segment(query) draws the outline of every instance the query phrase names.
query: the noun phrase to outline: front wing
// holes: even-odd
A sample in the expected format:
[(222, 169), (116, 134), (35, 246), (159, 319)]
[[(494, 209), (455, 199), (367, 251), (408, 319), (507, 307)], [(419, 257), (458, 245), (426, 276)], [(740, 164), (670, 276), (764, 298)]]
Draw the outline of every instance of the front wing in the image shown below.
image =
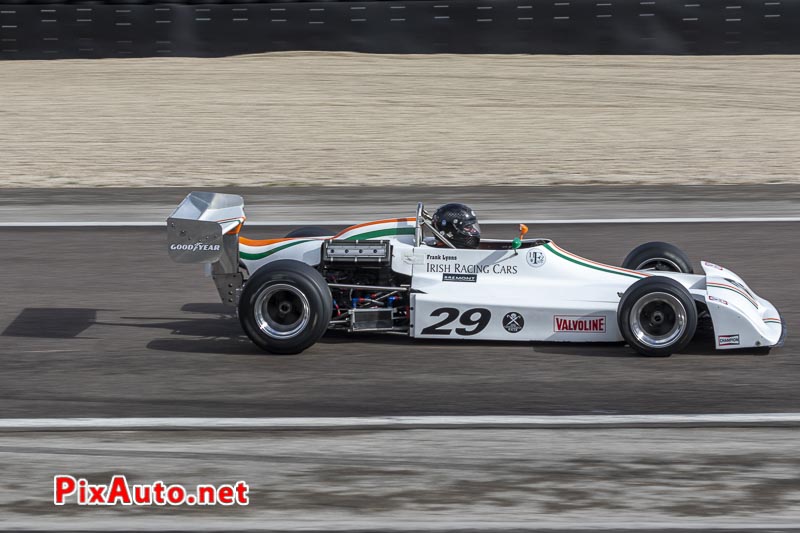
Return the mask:
[(744, 281), (734, 272), (713, 263), (703, 261), (701, 264), (706, 274), (706, 303), (714, 325), (715, 344), (718, 349), (729, 349), (763, 347), (776, 347), (782, 345), (786, 334), (786, 326), (777, 309), (768, 301), (756, 295)]

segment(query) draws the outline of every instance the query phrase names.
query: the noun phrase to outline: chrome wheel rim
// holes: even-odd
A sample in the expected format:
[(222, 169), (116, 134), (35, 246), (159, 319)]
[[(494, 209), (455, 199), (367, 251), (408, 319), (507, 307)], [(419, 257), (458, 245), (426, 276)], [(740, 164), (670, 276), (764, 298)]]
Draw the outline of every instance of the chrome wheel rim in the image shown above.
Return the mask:
[(686, 329), (687, 321), (687, 312), (682, 302), (671, 294), (660, 292), (654, 292), (643, 296), (637, 301), (632, 308), (629, 319), (631, 331), (635, 338), (644, 345), (653, 348), (657, 348), (669, 346), (677, 341), (682, 335)]
[(254, 307), (256, 323), (261, 331), (271, 337), (279, 339), (287, 339), (295, 337), (305, 329), (310, 319), (310, 306), (307, 298), (303, 292), (291, 285), (281, 283), (268, 286), (258, 294)]
[(637, 266), (634, 270), (651, 270), (664, 271), (681, 272), (680, 267), (672, 260), (665, 258), (652, 258), (644, 261)]

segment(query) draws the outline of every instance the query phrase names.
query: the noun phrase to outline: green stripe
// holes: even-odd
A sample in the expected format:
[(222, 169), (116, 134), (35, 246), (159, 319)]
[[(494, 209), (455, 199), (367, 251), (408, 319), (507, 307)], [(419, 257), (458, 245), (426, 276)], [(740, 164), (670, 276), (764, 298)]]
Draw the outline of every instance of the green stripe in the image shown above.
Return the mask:
[(376, 230), (364, 233), (358, 234), (348, 237), (343, 240), (363, 240), (380, 237), (398, 235), (412, 235), (416, 232), (414, 227), (407, 227), (403, 228), (391, 228), (380, 230)]
[(714, 282), (710, 282), (707, 284), (713, 287), (725, 289), (736, 293), (742, 296), (750, 301), (754, 303), (753, 298), (744, 291), (738, 288), (725, 285)]
[(561, 258), (579, 265), (601, 271), (602, 272), (614, 274), (631, 277), (636, 279), (640, 279), (646, 277), (642, 275), (612, 270), (595, 265), (583, 262), (563, 254), (556, 250), (549, 244), (544, 244), (543, 246), (550, 251)]
[(753, 300), (747, 294), (740, 290), (736, 288), (716, 284), (712, 282), (707, 285), (717, 288), (725, 289), (735, 293), (743, 297), (756, 307), (757, 310), (759, 308), (758, 304)]
[(250, 260), (255, 260), (262, 259), (287, 248), (306, 242), (310, 242), (310, 240), (305, 240), (293, 241), (283, 245), (276, 247), (264, 252), (251, 254), (252, 253), (240, 252), (239, 256), (243, 259)]
[[(374, 238), (398, 235), (413, 235), (416, 228), (410, 227), (404, 228), (391, 228), (366, 232), (348, 237), (343, 240), (364, 240)], [(262, 259), (289, 247), (311, 241), (307, 239), (308, 240), (293, 241), (260, 253), (252, 253), (240, 252), (240, 258), (248, 260), (255, 260)]]
[(765, 319), (764, 322), (767, 323), (775, 323), (779, 324), (783, 323), (779, 320), (775, 319)]

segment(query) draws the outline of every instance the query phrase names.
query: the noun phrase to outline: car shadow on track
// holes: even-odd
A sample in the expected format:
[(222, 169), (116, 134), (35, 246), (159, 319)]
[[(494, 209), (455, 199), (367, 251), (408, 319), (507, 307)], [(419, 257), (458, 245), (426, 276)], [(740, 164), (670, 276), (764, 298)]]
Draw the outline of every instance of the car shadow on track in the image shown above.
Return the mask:
[[(154, 330), (153, 339), (145, 345), (148, 350), (185, 353), (233, 355), (258, 355), (273, 356), (257, 348), (243, 333), (239, 323), (230, 308), (218, 303), (187, 303), (180, 310), (191, 315), (182, 318), (134, 317), (124, 316), (115, 321), (97, 321), (98, 308), (26, 308), (7, 326), (0, 336), (40, 338), (86, 339), (85, 331), (95, 325), (127, 329)], [(621, 358), (638, 357), (635, 351), (621, 343), (578, 343), (491, 341), (444, 339), (413, 339), (403, 334), (365, 333), (352, 334), (339, 331), (329, 331), (318, 343), (323, 346), (353, 348), (363, 343), (413, 349), (424, 347), (483, 348), (496, 348), (506, 346), (510, 348), (530, 347), (534, 354), (543, 354), (603, 358)], [(701, 330), (693, 341), (681, 354), (710, 356), (751, 355), (763, 355), (763, 350), (715, 351), (713, 332)], [(159, 338), (158, 331), (169, 332), (170, 338)]]
[[(153, 350), (186, 353), (219, 354), (252, 354), (276, 357), (285, 357), (264, 352), (255, 346), (244, 334), (230, 307), (221, 304), (205, 303), (189, 303), (182, 306), (181, 311), (198, 315), (213, 315), (213, 317), (198, 317), (154, 323), (149, 321), (137, 327), (166, 329), (183, 338), (156, 339), (147, 344), (147, 348)], [(620, 342), (590, 343), (538, 342), (521, 343), (510, 341), (486, 341), (443, 339), (413, 339), (403, 334), (373, 333), (366, 332), (354, 334), (341, 331), (329, 331), (317, 344), (333, 347), (340, 345), (344, 348), (364, 343), (413, 349), (423, 347), (495, 348), (505, 346), (512, 347), (529, 346), (535, 354), (563, 355), (596, 358), (622, 358), (641, 357), (634, 350)], [(700, 330), (695, 338), (679, 355), (709, 356), (730, 355), (762, 355), (756, 350), (715, 351), (713, 331)]]
[[(597, 358), (628, 358), (641, 356), (623, 342), (607, 342), (585, 343), (563, 342), (539, 342), (485, 341), (446, 339), (413, 339), (403, 335), (379, 333), (365, 333), (351, 334), (340, 331), (330, 331), (319, 342), (320, 344), (337, 345), (360, 343), (371, 343), (412, 348), (419, 347), (440, 347), (449, 346), (462, 348), (466, 347), (485, 348), (504, 346), (513, 347), (530, 346), (534, 353)], [(713, 356), (752, 355), (764, 355), (763, 350), (755, 349), (747, 349), (719, 351), (715, 349), (713, 332), (699, 331), (690, 344), (676, 355)]]
[(222, 304), (202, 303), (189, 303), (182, 306), (181, 311), (206, 316), (181, 319), (155, 323), (149, 322), (142, 324), (140, 327), (166, 329), (179, 338), (160, 338), (150, 341), (145, 347), (150, 350), (183, 353), (215, 354), (230, 355), (255, 354), (260, 355), (265, 353), (254, 345), (243, 333), (240, 325), (231, 308)]
[[(585, 357), (642, 357), (631, 348), (620, 341), (619, 343), (534, 343), (535, 351), (539, 353), (544, 353), (558, 355), (571, 355)], [(699, 331), (689, 345), (674, 355), (703, 356), (717, 357), (722, 356), (760, 356), (767, 355), (768, 351), (763, 348), (747, 348), (732, 350), (716, 350), (713, 332)]]
[(138, 325), (128, 324), (128, 326), (139, 327), (150, 329), (155, 328), (169, 330), (173, 338), (157, 338), (147, 343), (146, 348), (149, 350), (181, 353), (214, 354), (230, 355), (239, 354), (262, 354), (263, 352), (250, 341), (241, 331), (238, 321), (232, 317), (222, 318), (195, 319), (167, 321), (155, 323), (149, 322)]
[(61, 339), (88, 338), (81, 336), (87, 329), (96, 323), (96, 319), (99, 309), (89, 308), (25, 308), (17, 316), (2, 332), (0, 336), (13, 337), (19, 337)]

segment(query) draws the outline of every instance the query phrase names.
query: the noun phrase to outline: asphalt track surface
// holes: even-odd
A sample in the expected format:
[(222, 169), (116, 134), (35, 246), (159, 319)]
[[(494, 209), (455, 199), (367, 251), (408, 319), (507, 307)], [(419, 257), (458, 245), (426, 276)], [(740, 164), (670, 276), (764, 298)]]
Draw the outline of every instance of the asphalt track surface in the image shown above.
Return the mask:
[[(777, 304), (790, 328), (785, 347), (765, 356), (744, 352), (713, 352), (711, 336), (699, 338), (683, 353), (664, 359), (642, 358), (623, 345), (521, 344), (416, 341), (397, 335), (330, 335), (304, 353), (293, 357), (263, 354), (242, 334), (238, 321), (219, 304), (212, 281), (203, 277), (199, 267), (174, 265), (167, 257), (163, 228), (67, 229), (45, 228), (0, 230), (0, 265), (6, 279), (0, 321), (0, 417), (183, 416), (343, 416), (453, 414), (602, 414), (795, 412), (800, 410), (800, 347), (795, 336), (800, 315), (800, 286), (797, 282), (797, 223), (790, 223), (548, 225), (531, 231), (581, 255), (617, 265), (635, 245), (651, 240), (666, 240), (682, 246), (696, 262), (703, 258), (728, 266), (748, 281), (757, 293)], [(290, 228), (272, 227), (245, 231), (247, 237), (282, 236)], [(515, 231), (509, 225), (486, 228), (489, 237), (510, 237)]]
[[(563, 186), (557, 187), (493, 186), (463, 187), (424, 185), (384, 187), (221, 187), (201, 190), (239, 194), (244, 198), (248, 224), (285, 224), (291, 222), (349, 221), (360, 222), (385, 218), (388, 213), (413, 215), (417, 202), (424, 202), (429, 208), (453, 201), (465, 201), (476, 210), (481, 220), (500, 220), (530, 223), (546, 220), (716, 218), (786, 217), (800, 219), (800, 185), (769, 185), (703, 186)], [(126, 188), (11, 189), (0, 192), (0, 225), (34, 223), (111, 223), (116, 224), (161, 223), (193, 188)]]

